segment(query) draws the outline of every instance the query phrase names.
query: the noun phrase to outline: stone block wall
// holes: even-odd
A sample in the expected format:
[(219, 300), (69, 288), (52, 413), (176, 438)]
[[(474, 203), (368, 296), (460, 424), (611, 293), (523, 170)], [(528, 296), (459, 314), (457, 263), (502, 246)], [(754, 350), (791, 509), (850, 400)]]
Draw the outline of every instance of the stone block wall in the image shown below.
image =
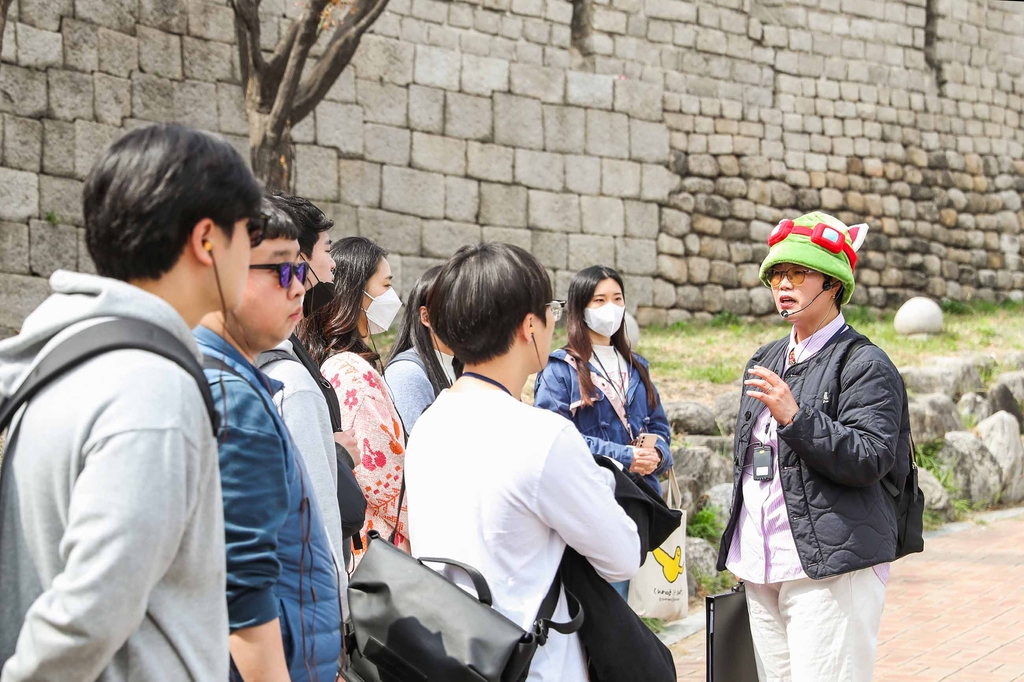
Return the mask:
[[(725, 312), (759, 316), (773, 313), (770, 293), (756, 281), (767, 233), (779, 219), (818, 208), (872, 226), (859, 269), (855, 302), (885, 308), (921, 292), (936, 298), (997, 300), (1024, 297), (1020, 244), (1024, 182), (1024, 15), (1018, 3), (984, 0), (393, 0), (316, 112), (295, 127), (295, 191), (319, 202), (336, 221), (336, 233), (372, 236), (390, 250), (400, 290), (463, 244), (499, 239), (528, 248), (549, 268), (561, 295), (574, 271), (596, 262), (615, 266), (627, 276), (627, 299), (643, 323), (666, 323)], [(176, 121), (220, 133), (248, 157), (247, 128), (231, 10), (225, 0), (16, 0), (9, 15), (0, 69), (0, 111), (3, 115), (0, 167), (0, 327), (15, 328), (46, 293), (44, 277), (57, 268), (92, 269), (82, 238), (81, 184), (99, 150), (130, 128), (154, 121)], [(263, 47), (270, 50), (301, 6), (292, 0), (263, 0)]]

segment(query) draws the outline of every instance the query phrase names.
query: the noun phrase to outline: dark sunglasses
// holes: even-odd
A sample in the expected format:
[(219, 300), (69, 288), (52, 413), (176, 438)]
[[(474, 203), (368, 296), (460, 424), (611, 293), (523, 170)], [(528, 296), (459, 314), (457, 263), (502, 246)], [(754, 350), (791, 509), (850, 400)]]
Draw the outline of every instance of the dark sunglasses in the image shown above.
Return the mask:
[(255, 248), (263, 241), (269, 217), (267, 213), (261, 212), (257, 217), (253, 217), (248, 220), (247, 229), (251, 248)]
[(282, 262), (284, 263), (250, 265), (250, 269), (261, 270), (271, 270), (276, 271), (278, 278), (278, 282), (281, 288), (286, 289), (290, 287), (293, 277), (298, 280), (301, 285), (305, 283), (308, 267), (308, 263), (303, 261), (298, 263)]

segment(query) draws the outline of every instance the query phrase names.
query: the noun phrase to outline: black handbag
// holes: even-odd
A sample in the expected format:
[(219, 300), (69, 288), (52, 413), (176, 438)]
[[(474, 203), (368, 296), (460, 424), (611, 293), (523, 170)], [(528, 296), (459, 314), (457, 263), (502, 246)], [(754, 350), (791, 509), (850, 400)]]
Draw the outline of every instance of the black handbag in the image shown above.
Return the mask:
[(706, 682), (757, 682), (758, 678), (744, 586), (741, 582), (725, 593), (706, 597)]
[[(549, 629), (565, 634), (575, 633), (583, 623), (584, 613), (572, 594), (565, 591), (572, 619), (567, 623), (551, 622), (562, 586), (557, 574), (540, 608), (532, 630), (528, 632), (493, 608), (491, 592), (483, 575), (471, 566), (455, 561), (437, 558), (415, 558), (384, 540), (373, 530), (368, 535), (368, 548), (350, 579), (348, 592), (351, 627), (345, 642), (349, 660), (343, 675), (347, 680), (369, 682), (520, 682), (526, 679), (535, 651), (546, 643)], [(440, 563), (459, 568), (470, 576), (477, 594), (476, 598), (423, 563)]]

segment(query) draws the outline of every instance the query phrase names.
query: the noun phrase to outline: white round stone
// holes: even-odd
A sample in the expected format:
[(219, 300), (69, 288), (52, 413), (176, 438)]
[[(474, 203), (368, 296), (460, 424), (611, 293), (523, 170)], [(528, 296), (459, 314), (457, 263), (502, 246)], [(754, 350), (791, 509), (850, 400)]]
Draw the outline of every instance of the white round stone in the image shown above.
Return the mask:
[(914, 297), (905, 302), (896, 314), (893, 323), (896, 332), (901, 335), (924, 334), (934, 334), (943, 332), (943, 313), (939, 305), (930, 298), (922, 297)]

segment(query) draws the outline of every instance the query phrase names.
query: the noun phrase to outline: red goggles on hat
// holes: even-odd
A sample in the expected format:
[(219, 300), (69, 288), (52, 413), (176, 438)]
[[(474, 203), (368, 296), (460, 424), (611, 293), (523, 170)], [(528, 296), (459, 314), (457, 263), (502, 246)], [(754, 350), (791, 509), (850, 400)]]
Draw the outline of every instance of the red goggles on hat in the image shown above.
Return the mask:
[(857, 255), (846, 235), (838, 229), (823, 223), (819, 223), (813, 228), (794, 225), (794, 221), (787, 219), (781, 221), (772, 231), (769, 235), (767, 244), (771, 247), (783, 241), (792, 234), (808, 236), (812, 243), (821, 247), (834, 254), (845, 252), (849, 259), (851, 270), (856, 268)]

